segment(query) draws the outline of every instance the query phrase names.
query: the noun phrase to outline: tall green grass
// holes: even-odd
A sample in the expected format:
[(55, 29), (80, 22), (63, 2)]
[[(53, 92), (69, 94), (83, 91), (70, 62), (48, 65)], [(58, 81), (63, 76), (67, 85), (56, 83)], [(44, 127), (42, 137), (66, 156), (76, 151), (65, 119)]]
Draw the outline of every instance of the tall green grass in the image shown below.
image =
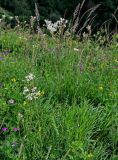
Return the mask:
[[(49, 160), (104, 160), (114, 160), (118, 159), (118, 96), (118, 58), (116, 42), (113, 42), (109, 47), (101, 46), (96, 42), (89, 39), (85, 39), (81, 42), (70, 38), (66, 39), (44, 36), (38, 37), (24, 32), (12, 31), (6, 32), (0, 32), (0, 57), (5, 58), (0, 61), (0, 81), (2, 85), (0, 89), (0, 122), (1, 126), (0, 137), (0, 158), (7, 160), (38, 160), (42, 159)], [(23, 94), (23, 87), (27, 84), (23, 81), (29, 73), (33, 73), (36, 77), (31, 86), (37, 86), (39, 89), (44, 91), (44, 95), (40, 96), (37, 100), (28, 101)], [(10, 99), (14, 99), (14, 104), (10, 104), (8, 103)], [(16, 132), (13, 131), (13, 127), (19, 128), (20, 130)], [(5, 132), (1, 130), (5, 127), (9, 129)], [(5, 51), (9, 52), (5, 55), (4, 55)], [(79, 49), (76, 52), (74, 48)]]

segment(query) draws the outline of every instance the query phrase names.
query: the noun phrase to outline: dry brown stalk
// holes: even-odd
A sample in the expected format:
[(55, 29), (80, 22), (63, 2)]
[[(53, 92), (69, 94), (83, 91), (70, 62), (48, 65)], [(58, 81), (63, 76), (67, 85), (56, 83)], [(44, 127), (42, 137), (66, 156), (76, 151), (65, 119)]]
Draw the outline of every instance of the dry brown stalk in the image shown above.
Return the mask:
[(89, 22), (93, 22), (91, 21), (97, 16), (93, 15), (95, 16), (92, 16), (95, 11), (100, 5), (100, 4), (97, 5), (89, 9), (84, 13), (83, 14), (80, 18), (80, 15), (81, 11), (85, 2), (85, 0), (83, 0), (81, 4), (79, 3), (76, 8), (73, 14), (73, 25), (71, 29), (72, 34), (73, 33), (76, 33), (80, 25), (80, 24), (85, 16), (87, 16), (85, 21), (81, 27), (78, 32), (78, 34), (82, 34), (81, 33), (86, 26), (87, 26)]

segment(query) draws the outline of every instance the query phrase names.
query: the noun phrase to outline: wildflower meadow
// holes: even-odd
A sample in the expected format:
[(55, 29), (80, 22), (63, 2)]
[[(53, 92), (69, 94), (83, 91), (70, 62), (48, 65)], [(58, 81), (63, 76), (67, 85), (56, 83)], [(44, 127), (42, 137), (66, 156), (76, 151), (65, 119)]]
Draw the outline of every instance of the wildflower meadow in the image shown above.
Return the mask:
[[(2, 30), (0, 32), (0, 159), (3, 160), (118, 160), (118, 50), (117, 35), (113, 37), (112, 42), (108, 45), (103, 45), (103, 40), (101, 37), (92, 39), (89, 35), (83, 36), (82, 40), (71, 37), (70, 34), (64, 34), (64, 29), (66, 28), (67, 20), (61, 19), (56, 23), (46, 20), (47, 30), (51, 32), (51, 34), (32, 34), (28, 31), (19, 27), (14, 29)], [(56, 34), (54, 32), (59, 30), (58, 24), (62, 26), (61, 31)], [(89, 25), (87, 30), (90, 30)]]

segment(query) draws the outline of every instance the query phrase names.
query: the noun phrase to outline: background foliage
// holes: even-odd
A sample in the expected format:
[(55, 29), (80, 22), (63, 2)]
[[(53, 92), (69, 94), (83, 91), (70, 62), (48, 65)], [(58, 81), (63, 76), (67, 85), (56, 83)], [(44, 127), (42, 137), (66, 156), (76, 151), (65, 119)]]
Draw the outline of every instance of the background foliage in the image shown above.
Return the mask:
[[(0, 7), (2, 7), (2, 9), (0, 9), (0, 14), (4, 14), (3, 9), (4, 9), (10, 12), (11, 14), (20, 16), (21, 17), (25, 19), (25, 18), (35, 14), (34, 11), (34, 2), (37, 1), (39, 4), (40, 16), (40, 22), (42, 23), (44, 19), (50, 19), (54, 21), (58, 19), (60, 18), (58, 17), (64, 17), (67, 19), (68, 19), (72, 18), (73, 14), (74, 11), (78, 3), (82, 3), (83, 0), (44, 0), (5, 0), (0, 0)], [(112, 26), (114, 26), (113, 24), (115, 23), (116, 25), (117, 21), (113, 17), (112, 15), (116, 10), (118, 4), (118, 0), (85, 0), (85, 2), (82, 11), (81, 9), (81, 14), (82, 14), (88, 9), (91, 7), (96, 5), (97, 4), (101, 4), (101, 5), (97, 10), (95, 14), (97, 15), (96, 17), (95, 24), (96, 26), (100, 26), (102, 24), (107, 20), (112, 19)], [(117, 13), (115, 16), (116, 16), (117, 19)]]

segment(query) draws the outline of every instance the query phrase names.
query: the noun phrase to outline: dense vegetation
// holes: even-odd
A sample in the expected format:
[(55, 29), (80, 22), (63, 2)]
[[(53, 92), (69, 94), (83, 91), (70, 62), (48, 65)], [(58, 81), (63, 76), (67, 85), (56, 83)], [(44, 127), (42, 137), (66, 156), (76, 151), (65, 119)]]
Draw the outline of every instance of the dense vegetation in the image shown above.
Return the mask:
[[(41, 23), (44, 19), (49, 19), (56, 20), (60, 17), (64, 17), (64, 15), (66, 19), (68, 19), (72, 18), (73, 12), (76, 7), (78, 3), (82, 3), (83, 0), (19, 0), (0, 0), (0, 6), (5, 9), (12, 13), (12, 14), (20, 16), (24, 18), (34, 15), (34, 2), (38, 2), (39, 4), (39, 8), (41, 19), (40, 18)], [(111, 15), (115, 12), (118, 5), (118, 0), (85, 0), (85, 2), (82, 10), (81, 13), (82, 14), (88, 9), (98, 4), (102, 4), (101, 5), (97, 10), (95, 13), (96, 14), (96, 18), (95, 23), (94, 25), (98, 25), (99, 26), (104, 23), (104, 22), (112, 19), (112, 23), (110, 24), (116, 24), (117, 20)], [(117, 19), (117, 15), (115, 15), (116, 17)]]
[[(0, 159), (7, 160), (118, 160), (118, 34), (116, 33), (117, 27), (117, 10), (118, 0), (85, 0), (33, 0), (0, 0)], [(38, 24), (38, 20), (35, 16), (35, 2), (39, 2), (40, 22), (42, 26)], [(81, 12), (78, 12), (73, 20), (73, 12), (80, 1)], [(88, 9), (97, 5), (100, 4), (95, 10), (95, 8), (84, 14)], [(44, 19), (51, 19), (52, 21), (46, 20), (44, 25)], [(76, 22), (77, 16), (80, 19)], [(59, 17), (64, 17), (64, 19)]]
[(0, 157), (4, 160), (59, 160), (118, 160), (118, 84), (118, 68), (117, 45), (117, 34), (112, 43), (107, 47), (100, 47), (98, 42), (86, 37), (82, 42), (68, 38), (62, 39), (54, 37), (50, 37), (43, 35), (39, 37), (36, 35), (31, 35), (27, 32), (20, 30), (13, 31), (15, 30), (1, 31), (0, 36), (0, 128)]

